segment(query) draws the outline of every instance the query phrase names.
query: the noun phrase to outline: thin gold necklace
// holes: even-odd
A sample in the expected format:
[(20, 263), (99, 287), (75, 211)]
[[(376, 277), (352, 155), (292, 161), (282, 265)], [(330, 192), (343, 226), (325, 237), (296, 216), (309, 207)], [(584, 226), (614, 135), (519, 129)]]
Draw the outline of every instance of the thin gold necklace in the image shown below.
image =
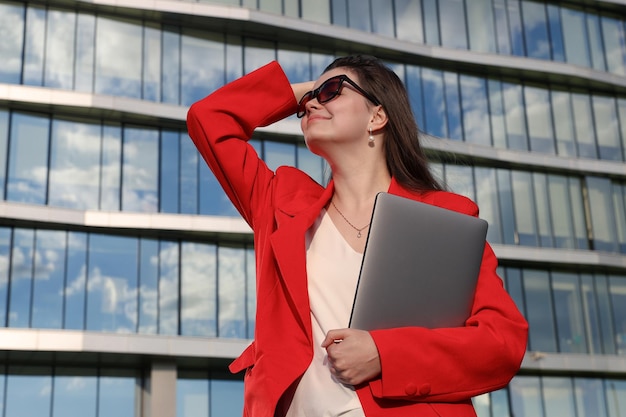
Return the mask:
[(355, 230), (357, 231), (357, 238), (361, 238), (362, 234), (360, 233), (369, 226), (370, 226), (371, 222), (361, 228), (358, 228), (351, 223), (343, 214), (337, 207), (334, 202), (331, 199), (331, 203), (335, 209), (346, 222), (348, 224)]

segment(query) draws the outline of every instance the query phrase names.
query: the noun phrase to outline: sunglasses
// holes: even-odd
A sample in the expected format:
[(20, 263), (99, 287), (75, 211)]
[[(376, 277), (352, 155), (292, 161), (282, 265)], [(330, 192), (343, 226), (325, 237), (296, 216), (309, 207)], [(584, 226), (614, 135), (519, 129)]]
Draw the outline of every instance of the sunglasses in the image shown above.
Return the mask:
[(296, 115), (298, 118), (302, 118), (306, 113), (306, 104), (310, 101), (316, 98), (320, 104), (326, 103), (338, 96), (343, 86), (343, 83), (346, 82), (356, 89), (357, 91), (375, 105), (380, 105), (380, 102), (375, 97), (364, 90), (344, 74), (332, 77), (323, 82), (317, 89), (307, 92), (301, 99), (299, 103)]

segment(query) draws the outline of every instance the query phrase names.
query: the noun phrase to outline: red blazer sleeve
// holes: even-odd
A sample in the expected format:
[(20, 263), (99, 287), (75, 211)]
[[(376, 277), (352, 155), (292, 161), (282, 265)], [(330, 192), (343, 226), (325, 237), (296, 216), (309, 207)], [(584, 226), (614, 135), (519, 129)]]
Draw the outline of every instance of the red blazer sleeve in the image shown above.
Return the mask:
[[(502, 281), (496, 273), (497, 260), (490, 246), (486, 243), (471, 315), (467, 320), (464, 327), (433, 329), (414, 327), (380, 330), (371, 332), (380, 354), (382, 369), (381, 377), (370, 382), (369, 387), (374, 398), (401, 399), (424, 402), (457, 402), (506, 386), (519, 369), (526, 350), (528, 327), (526, 321), (504, 288)], [(447, 200), (435, 204), (472, 215), (478, 216), (478, 208), (471, 200), (448, 193), (441, 193)]]
[(251, 138), (255, 128), (268, 125), (294, 113), (297, 107), (297, 103), (288, 79), (277, 62), (272, 62), (226, 85), (190, 107), (187, 117), (187, 125), (189, 134), (200, 153), (237, 209), (250, 226), (254, 227), (253, 208), (262, 206), (269, 194), (268, 190), (274, 174), (258, 156), (253, 147), (246, 142)]

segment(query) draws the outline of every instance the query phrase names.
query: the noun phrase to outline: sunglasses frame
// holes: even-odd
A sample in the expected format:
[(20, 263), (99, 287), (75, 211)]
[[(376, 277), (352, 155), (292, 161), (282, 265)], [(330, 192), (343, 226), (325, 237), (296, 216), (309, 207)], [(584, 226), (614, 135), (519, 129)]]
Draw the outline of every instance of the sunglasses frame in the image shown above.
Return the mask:
[[(310, 101), (317, 98), (318, 102), (321, 104), (327, 103), (337, 97), (340, 93), (344, 82), (346, 82), (356, 89), (356, 91), (373, 103), (375, 105), (381, 105), (380, 101), (359, 86), (346, 75), (344, 74), (331, 77), (324, 81), (319, 87), (304, 94), (298, 103), (298, 107), (296, 115), (298, 118), (302, 118), (306, 113), (306, 104)], [(319, 96), (320, 92), (326, 87), (329, 82), (337, 80), (339, 78), (339, 83), (336, 90), (334, 90), (330, 93), (330, 97), (326, 99), (320, 99)]]

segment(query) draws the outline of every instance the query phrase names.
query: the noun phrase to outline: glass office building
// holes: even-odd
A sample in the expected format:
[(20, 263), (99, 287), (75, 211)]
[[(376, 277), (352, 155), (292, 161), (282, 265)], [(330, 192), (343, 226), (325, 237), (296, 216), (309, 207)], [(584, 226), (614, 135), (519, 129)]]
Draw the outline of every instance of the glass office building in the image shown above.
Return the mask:
[[(490, 224), (488, 239), (499, 257), (501, 278), (530, 323), (529, 348), (521, 370), (508, 387), (473, 399), (480, 417), (618, 417), (626, 415), (626, 0), (230, 0), (198, 2), (183, 0), (0, 0), (0, 417), (80, 416), (85, 417), (212, 417), (241, 415), (242, 375), (229, 375), (227, 365), (251, 340), (255, 326), (254, 251), (250, 231), (228, 201), (186, 134), (185, 117), (189, 105), (226, 83), (270, 61), (279, 60), (292, 82), (315, 79), (335, 56), (366, 52), (383, 58), (405, 82), (435, 171), (450, 189), (473, 198)], [(323, 183), (329, 176), (323, 162), (305, 149), (297, 120), (292, 117), (256, 132), (252, 144), (271, 167), (295, 164)]]

